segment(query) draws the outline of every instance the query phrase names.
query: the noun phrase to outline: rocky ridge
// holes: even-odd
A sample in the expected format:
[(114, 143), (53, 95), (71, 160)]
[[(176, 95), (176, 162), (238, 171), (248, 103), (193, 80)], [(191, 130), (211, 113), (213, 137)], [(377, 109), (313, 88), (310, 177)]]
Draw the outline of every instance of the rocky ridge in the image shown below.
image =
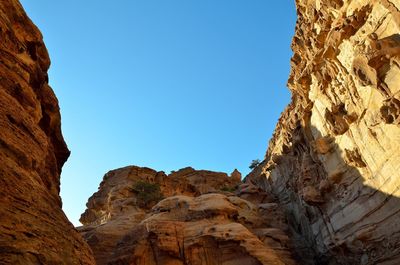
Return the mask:
[[(241, 174), (236, 170), (229, 176), (223, 173), (185, 168), (167, 175), (148, 168), (131, 166), (106, 173), (97, 193), (88, 200), (87, 209), (80, 219), (85, 226), (78, 228), (93, 250), (97, 264), (158, 264), (294, 264), (289, 250), (290, 240), (286, 233), (286, 220), (272, 197), (255, 187), (241, 182)], [(140, 204), (141, 191), (135, 188), (136, 182), (159, 187), (164, 199), (158, 197), (161, 201), (150, 201), (149, 205)]]
[(52, 90), (49, 86), (47, 73), (50, 63), (48, 54), (39, 31), (26, 15), (20, 3), (15, 0), (1, 0), (0, 6), (0, 152), (0, 264), (95, 264), (90, 249), (65, 216), (61, 208), (61, 199), (59, 195), (61, 167), (70, 155), (61, 133), (60, 118), (58, 102)]

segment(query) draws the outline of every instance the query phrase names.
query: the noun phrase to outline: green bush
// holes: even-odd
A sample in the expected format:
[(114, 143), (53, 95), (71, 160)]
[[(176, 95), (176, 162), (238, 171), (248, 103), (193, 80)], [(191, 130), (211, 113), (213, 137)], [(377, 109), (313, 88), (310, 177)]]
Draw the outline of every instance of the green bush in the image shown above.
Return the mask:
[(138, 206), (143, 208), (147, 208), (151, 207), (163, 199), (163, 196), (161, 192), (159, 184), (147, 182), (148, 181), (139, 181), (134, 184), (132, 189), (136, 194), (137, 202)]
[(251, 169), (252, 169), (256, 168), (261, 162), (259, 159), (255, 159), (254, 161), (253, 159), (249, 167)]
[(235, 185), (235, 187), (231, 187), (225, 186), (220, 189), (221, 191), (230, 192), (235, 192), (237, 188)]

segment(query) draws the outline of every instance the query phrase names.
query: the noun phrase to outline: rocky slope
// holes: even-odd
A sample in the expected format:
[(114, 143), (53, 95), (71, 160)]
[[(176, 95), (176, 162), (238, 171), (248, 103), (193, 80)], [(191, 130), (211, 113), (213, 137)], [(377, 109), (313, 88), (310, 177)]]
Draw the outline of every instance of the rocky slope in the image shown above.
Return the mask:
[(292, 69), (288, 84), (292, 94), (292, 101), (282, 115), (268, 149), (264, 162), (249, 176), (247, 180), (278, 196), (280, 203), (285, 209), (296, 248), (303, 258), (304, 264), (400, 264), (400, 170), (400, 85), (400, 1), (370, 1), (318, 0), (313, 1), (296, 1), (298, 17), (295, 36), (292, 45), (294, 53), (291, 63)]
[(272, 197), (254, 186), (241, 183), (241, 174), (235, 170), (229, 178), (227, 174), (207, 171), (198, 171), (191, 168), (182, 169), (169, 175), (147, 168), (132, 166), (108, 172), (96, 193), (88, 200), (87, 209), (80, 219), (84, 226), (79, 229), (93, 250), (97, 264), (133, 264), (137, 265), (192, 264), (241, 264), (294, 264), (288, 249), (290, 242), (286, 232), (287, 228), (284, 216)]
[(0, 153), (0, 264), (94, 264), (90, 249), (67, 219), (61, 209), (61, 200), (59, 196), (59, 179), (61, 168), (70, 154), (61, 134), (59, 109), (57, 99), (48, 84), (47, 72), (50, 62), (41, 34), (26, 15), (19, 2), (15, 0), (0, 0)]

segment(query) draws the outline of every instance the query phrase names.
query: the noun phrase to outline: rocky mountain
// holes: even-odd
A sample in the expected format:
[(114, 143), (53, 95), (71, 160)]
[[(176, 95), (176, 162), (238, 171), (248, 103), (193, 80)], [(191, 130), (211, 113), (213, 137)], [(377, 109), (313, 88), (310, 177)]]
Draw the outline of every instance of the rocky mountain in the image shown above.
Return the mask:
[(15, 0), (0, 0), (0, 7), (0, 195), (0, 264), (95, 264), (91, 251), (61, 210), (61, 201), (59, 193), (61, 167), (70, 155), (61, 133), (58, 102), (48, 83), (47, 71), (50, 65), (50, 61), (40, 33), (27, 16), (19, 2)]
[(77, 232), (62, 212), (59, 191), (61, 169), (70, 154), (61, 134), (58, 101), (48, 83), (47, 72), (50, 62), (41, 34), (28, 18), (17, 0), (1, 0), (0, 8), (0, 264), (115, 264), (170, 265), (174, 264), (231, 265), (262, 264), (393, 265), (400, 264), (400, 155), (400, 0), (330, 0), (296, 1), (298, 18), (292, 45), (294, 54), (291, 61), (292, 69), (288, 83), (293, 99), (281, 115), (263, 161), (242, 181), (238, 170), (230, 174), (185, 168), (168, 174), (150, 169), (132, 166), (111, 171), (105, 175), (98, 191), (89, 200)]
[(174, 264), (255, 264), (294, 264), (289, 250), (290, 240), (286, 233), (287, 227), (283, 213), (270, 195), (253, 186), (241, 183), (241, 174), (236, 170), (229, 176), (223, 173), (185, 168), (167, 175), (148, 168), (131, 166), (106, 173), (97, 193), (88, 200), (87, 209), (80, 219), (85, 226), (78, 228), (93, 250), (97, 264), (141, 264), (145, 265)]

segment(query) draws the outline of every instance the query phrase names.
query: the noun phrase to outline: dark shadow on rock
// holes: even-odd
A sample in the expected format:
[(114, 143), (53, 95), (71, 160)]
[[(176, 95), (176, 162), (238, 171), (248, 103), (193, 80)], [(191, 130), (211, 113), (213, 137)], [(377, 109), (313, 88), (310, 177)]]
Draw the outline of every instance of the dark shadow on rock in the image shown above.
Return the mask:
[(365, 184), (366, 180), (359, 170), (367, 166), (362, 154), (358, 149), (346, 150), (340, 150), (332, 137), (321, 137), (321, 133), (314, 127), (310, 128), (303, 128), (298, 121), (297, 127), (291, 132), (291, 145), (286, 147), (281, 155), (267, 154), (266, 159), (246, 179), (250, 182), (277, 196), (281, 205), (285, 210), (295, 250), (299, 264), (335, 265), (340, 264), (400, 264), (400, 199)]

